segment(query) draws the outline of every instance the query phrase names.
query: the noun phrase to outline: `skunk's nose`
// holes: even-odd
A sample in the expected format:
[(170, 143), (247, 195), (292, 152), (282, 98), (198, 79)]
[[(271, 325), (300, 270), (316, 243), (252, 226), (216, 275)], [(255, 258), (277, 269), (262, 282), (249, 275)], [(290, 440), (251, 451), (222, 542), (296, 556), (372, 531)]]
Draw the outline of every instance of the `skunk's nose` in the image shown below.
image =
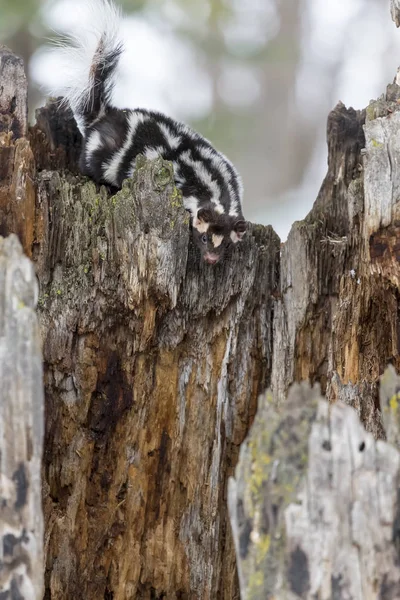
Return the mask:
[(219, 258), (219, 256), (213, 253), (207, 253), (204, 255), (204, 259), (207, 263), (212, 264), (214, 264), (218, 262)]

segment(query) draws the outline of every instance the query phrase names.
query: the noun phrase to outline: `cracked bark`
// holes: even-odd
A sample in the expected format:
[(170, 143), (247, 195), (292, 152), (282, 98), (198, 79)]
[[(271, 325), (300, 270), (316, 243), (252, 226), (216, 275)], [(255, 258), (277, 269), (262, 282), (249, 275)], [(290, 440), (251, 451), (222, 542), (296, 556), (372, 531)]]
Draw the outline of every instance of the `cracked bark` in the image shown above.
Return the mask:
[[(42, 361), (38, 324), (36, 315), (37, 285), (33, 266), (22, 252), (21, 244), (14, 234), (5, 240), (0, 236), (0, 565), (0, 598), (19, 598), (25, 600), (42, 597), (43, 591), (43, 519), (40, 482), (43, 436), (43, 422), (44, 402), (42, 380)], [(27, 176), (33, 165), (32, 156), (26, 136), (27, 131), (26, 112), (26, 82), (22, 62), (10, 52), (0, 46), (0, 233), (15, 231), (29, 246), (31, 225), (29, 221), (34, 196), (32, 182)], [(11, 168), (13, 164), (18, 165), (18, 171)]]

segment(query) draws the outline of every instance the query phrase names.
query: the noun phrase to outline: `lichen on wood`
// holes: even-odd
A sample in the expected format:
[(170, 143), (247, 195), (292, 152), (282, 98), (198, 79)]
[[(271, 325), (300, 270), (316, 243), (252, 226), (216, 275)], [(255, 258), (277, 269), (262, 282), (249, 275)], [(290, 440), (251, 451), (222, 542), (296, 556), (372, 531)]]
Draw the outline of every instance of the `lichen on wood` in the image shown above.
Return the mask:
[(396, 374), (394, 369), (391, 365), (385, 372), (381, 379), (380, 392), (380, 403), (382, 415), (387, 441), (400, 450), (400, 379)]
[[(396, 600), (400, 587), (398, 514), (399, 507), (400, 455), (398, 449), (387, 443), (375, 441), (372, 435), (366, 432), (353, 408), (338, 402), (331, 406), (319, 396), (318, 388), (311, 389), (308, 384), (295, 384), (290, 390), (287, 402), (278, 410), (270, 392), (260, 398), (258, 412), (246, 442), (242, 446), (234, 479), (229, 480), (229, 506), (236, 547), (242, 600), (260, 600), (276, 598), (280, 600), (340, 599), (363, 600), (370, 598)], [(392, 370), (384, 375), (385, 397), (388, 389), (398, 389), (399, 381)], [(386, 424), (395, 417), (398, 428), (398, 417), (392, 410), (385, 420)]]

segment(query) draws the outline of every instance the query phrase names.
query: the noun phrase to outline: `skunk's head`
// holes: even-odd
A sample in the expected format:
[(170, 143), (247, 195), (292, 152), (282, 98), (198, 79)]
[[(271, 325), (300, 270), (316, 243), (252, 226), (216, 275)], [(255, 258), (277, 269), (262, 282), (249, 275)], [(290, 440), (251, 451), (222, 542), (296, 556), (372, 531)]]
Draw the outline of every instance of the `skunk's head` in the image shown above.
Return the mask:
[(204, 261), (210, 264), (214, 264), (221, 260), (227, 248), (231, 245), (241, 241), (246, 231), (246, 223), (241, 216), (233, 216), (216, 212), (212, 204), (210, 203), (197, 211), (197, 215), (193, 217), (192, 224), (194, 241), (199, 248)]

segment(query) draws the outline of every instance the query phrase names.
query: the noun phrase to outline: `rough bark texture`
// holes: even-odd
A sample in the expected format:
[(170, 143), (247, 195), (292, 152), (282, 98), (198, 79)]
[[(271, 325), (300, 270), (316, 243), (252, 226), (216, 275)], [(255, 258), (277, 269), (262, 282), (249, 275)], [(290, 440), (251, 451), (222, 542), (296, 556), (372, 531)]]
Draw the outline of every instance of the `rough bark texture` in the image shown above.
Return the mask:
[(377, 381), (389, 361), (400, 369), (399, 273), (400, 255), (399, 203), (400, 175), (397, 165), (400, 160), (400, 117), (398, 100), (400, 88), (394, 84), (389, 86), (385, 97), (370, 104), (365, 111), (355, 111), (339, 104), (330, 115), (328, 121), (328, 172), (313, 209), (304, 221), (295, 224), (282, 251), (280, 267), (281, 293), (275, 308), (272, 386), (276, 400), (282, 403), (291, 382), (303, 380), (319, 381), (329, 401), (341, 400), (356, 408), (367, 430), (379, 437), (383, 435), (379, 410)]
[(40, 480), (43, 442), (44, 404), (42, 373), (42, 361), (38, 323), (35, 311), (37, 296), (37, 284), (32, 263), (23, 255), (21, 245), (15, 235), (6, 239), (0, 238), (0, 484), (0, 599), (36, 600), (43, 595), (43, 518)]
[[(142, 160), (135, 176), (116, 195), (75, 174), (80, 139), (69, 113), (50, 104), (38, 113), (38, 123), (25, 143), (36, 159), (29, 172), (35, 177), (34, 214), (29, 224), (33, 235), (22, 237), (26, 250), (34, 259), (40, 286), (39, 306), (45, 368), (46, 425), (43, 467), (46, 565), (46, 599), (193, 599), (238, 598), (235, 556), (226, 507), (226, 482), (236, 463), (239, 447), (255, 414), (257, 398), (269, 381), (272, 362), (272, 335), (273, 293), (278, 283), (279, 239), (270, 227), (251, 226), (246, 239), (225, 262), (213, 268), (203, 263), (189, 240), (189, 221), (174, 183), (171, 165), (160, 160), (150, 163)], [(12, 153), (3, 184), (10, 205), (18, 200), (12, 180), (20, 164)], [(24, 220), (16, 210), (20, 220), (7, 226), (16, 230)], [(17, 141), (9, 138), (13, 153)]]
[[(249, 437), (241, 449), (236, 475), (229, 483), (229, 504), (237, 553), (242, 600), (263, 600), (276, 598), (280, 600), (331, 600), (395, 600), (399, 598), (400, 582), (400, 527), (400, 452), (390, 444), (375, 440), (362, 426), (354, 409), (339, 402), (331, 406), (321, 398), (317, 389), (310, 390), (308, 384), (294, 384), (282, 409), (278, 410), (270, 392), (260, 399), (258, 412)], [(398, 404), (400, 380), (392, 369), (385, 374), (381, 392), (382, 406), (387, 427), (398, 432), (399, 424)]]
[(198, 256), (188, 255), (188, 220), (172, 184), (170, 167), (158, 161), (139, 167), (136, 179), (112, 197), (73, 177), (60, 178), (57, 172), (41, 172), (38, 197), (45, 223), (36, 261), (41, 286), (40, 303), (44, 343), (46, 403), (47, 410), (44, 473), (46, 488), (45, 512), (47, 519), (47, 583), (52, 599), (77, 596), (83, 589), (85, 598), (95, 599), (113, 594), (113, 598), (193, 598), (236, 597), (235, 566), (225, 509), (225, 484), (256, 406), (257, 396), (268, 381), (271, 366), (272, 290), (275, 284), (278, 239), (269, 228), (254, 228), (247, 241), (230, 260), (213, 270), (200, 264)]

